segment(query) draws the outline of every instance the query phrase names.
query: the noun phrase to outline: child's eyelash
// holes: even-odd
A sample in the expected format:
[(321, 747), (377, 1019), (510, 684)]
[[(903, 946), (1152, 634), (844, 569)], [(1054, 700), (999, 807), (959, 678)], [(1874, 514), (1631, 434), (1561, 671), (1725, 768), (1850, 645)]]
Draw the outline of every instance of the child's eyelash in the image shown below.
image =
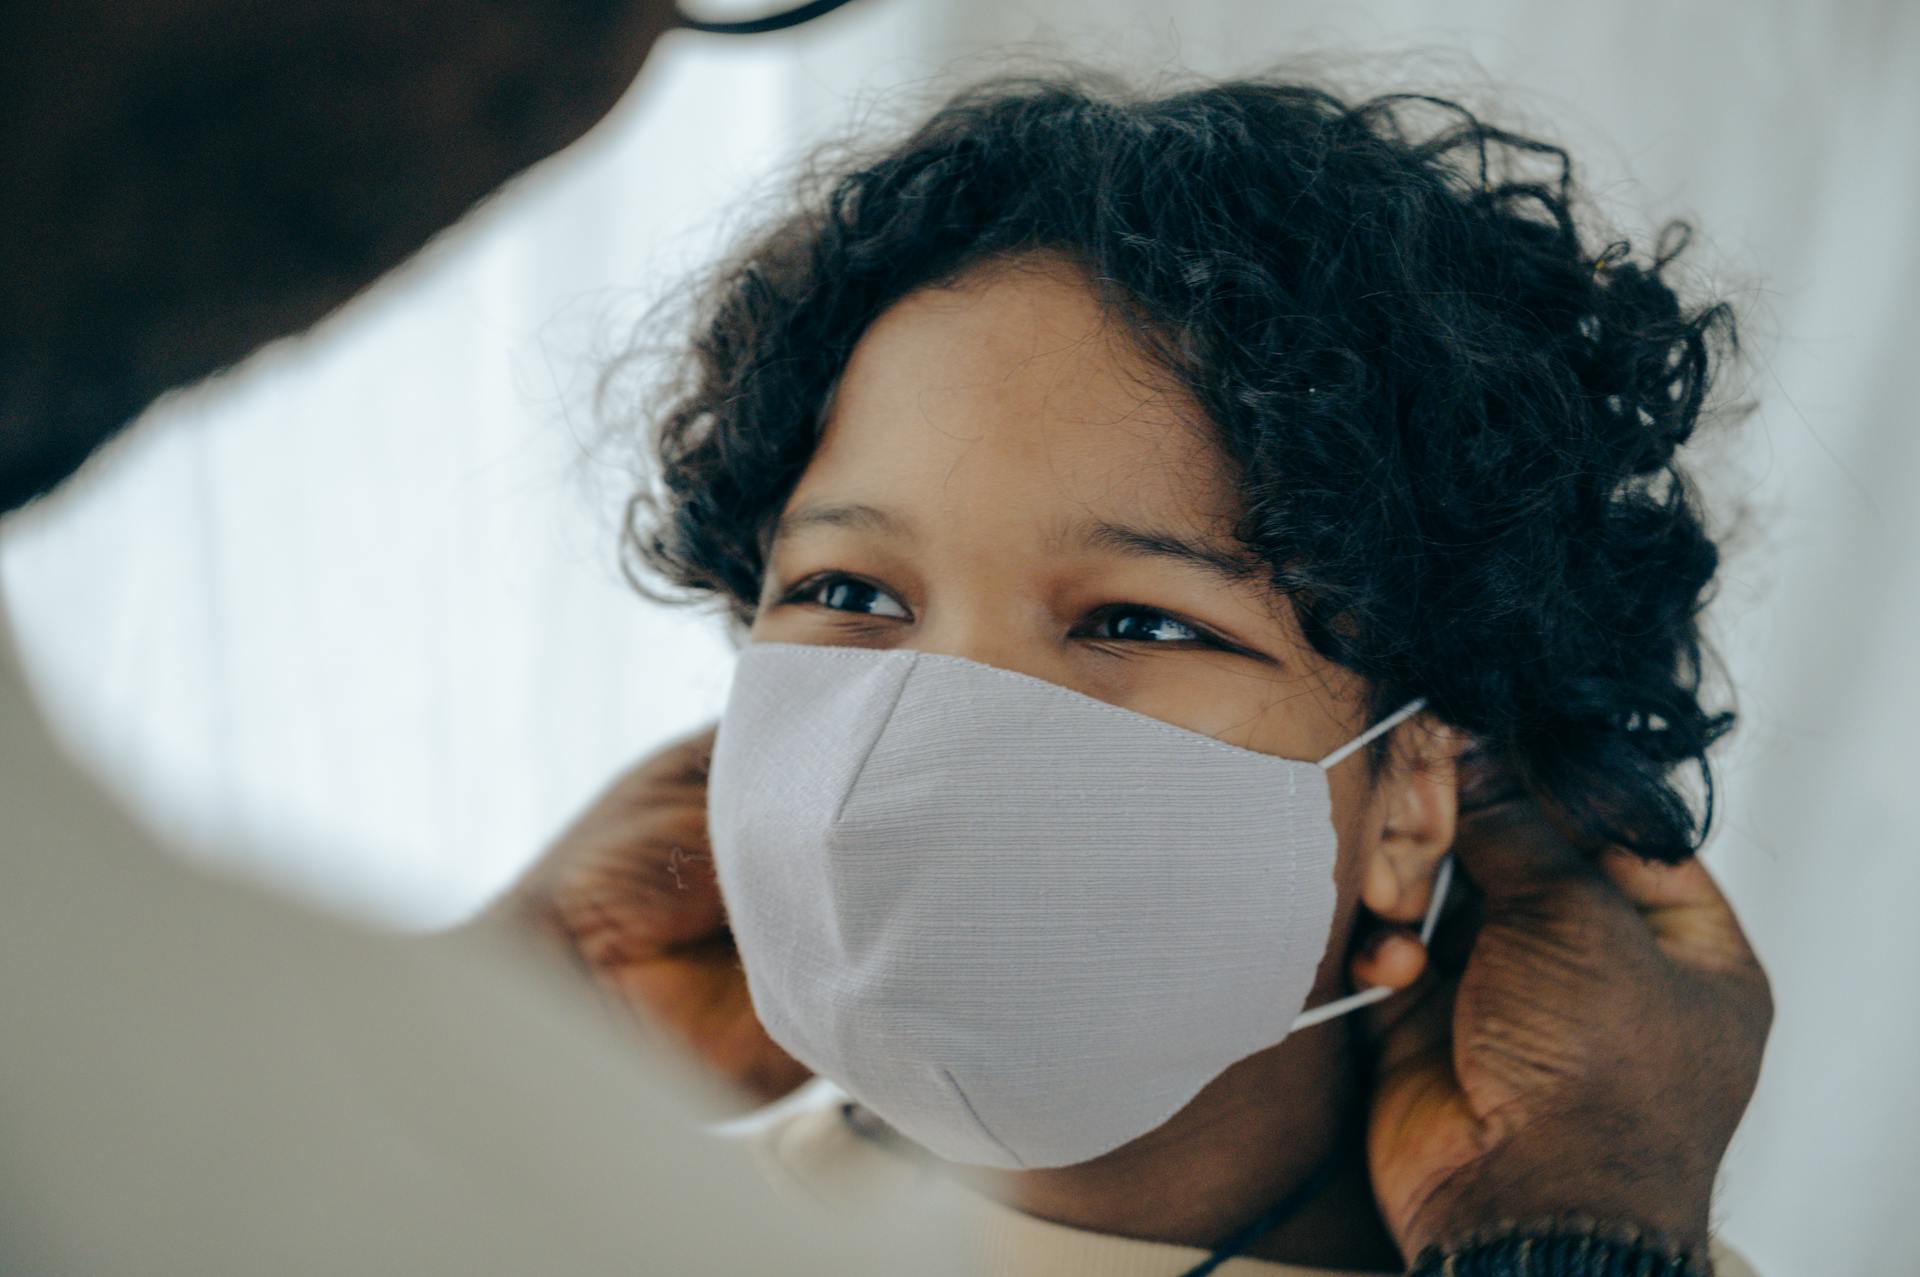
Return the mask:
[[(1200, 644), (1228, 651), (1239, 651), (1238, 646), (1220, 637), (1201, 624), (1177, 613), (1149, 605), (1129, 602), (1114, 602), (1101, 605), (1092, 610), (1076, 631), (1120, 615), (1142, 614), (1164, 618), (1192, 633), (1192, 639), (1166, 640), (1157, 645)], [(824, 586), (844, 581), (859, 584), (893, 598), (892, 593), (873, 581), (844, 572), (826, 572), (803, 579), (788, 589), (779, 600), (783, 604), (813, 605), (848, 617), (865, 617), (875, 615), (850, 609), (829, 607), (817, 599)], [(1143, 646), (1156, 645), (1140, 639), (1099, 638), (1092, 641), (1118, 645)], [(879, 616), (874, 619), (889, 620), (900, 618)]]
[[(865, 586), (893, 598), (893, 593), (877, 583), (864, 578), (841, 572), (828, 572), (810, 577), (789, 588), (778, 601), (782, 603), (813, 603), (824, 586), (839, 582), (850, 582)], [(843, 612), (847, 609), (831, 609)]]
[[(1159, 644), (1178, 643), (1203, 643), (1214, 646), (1226, 646), (1221, 640), (1205, 627), (1176, 613), (1148, 605), (1132, 603), (1113, 603), (1102, 605), (1091, 612), (1086, 620), (1088, 624), (1096, 627), (1117, 617), (1129, 615), (1144, 615), (1168, 621), (1191, 633), (1192, 639), (1161, 640)], [(1103, 637), (1095, 641), (1139, 644), (1145, 641)]]

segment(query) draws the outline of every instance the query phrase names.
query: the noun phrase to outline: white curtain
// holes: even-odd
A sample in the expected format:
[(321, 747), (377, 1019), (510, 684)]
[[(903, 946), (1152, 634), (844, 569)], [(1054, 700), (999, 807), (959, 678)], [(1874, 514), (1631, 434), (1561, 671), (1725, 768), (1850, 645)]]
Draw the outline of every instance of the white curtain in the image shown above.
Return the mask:
[(66, 738), (145, 813), (201, 856), (281, 881), (335, 905), (414, 925), (456, 918), (504, 881), (623, 763), (718, 711), (729, 665), (715, 621), (637, 602), (618, 580), (612, 555), (624, 456), (593, 415), (592, 378), (636, 315), (748, 221), (770, 171), (849, 122), (883, 126), (938, 85), (1002, 67), (1009, 47), (1140, 72), (1246, 73), (1280, 61), (1335, 69), (1349, 86), (1450, 92), (1569, 145), (1605, 212), (1638, 241), (1653, 219), (1680, 213), (1697, 222), (1695, 284), (1734, 297), (1752, 348), (1754, 418), (1700, 452), (1699, 465), (1723, 509), (1745, 508), (1711, 621), (1744, 717), (1723, 757), (1722, 824), (1707, 857), (1735, 898), (1775, 979), (1780, 1013), (1761, 1088), (1729, 1161), (1716, 1214), (1724, 1233), (1773, 1277), (1809, 1272), (1895, 1277), (1920, 1265), (1919, 951), (1910, 917), (1920, 894), (1920, 719), (1916, 376), (1920, 338), (1920, 9), (1904, 3), (1453, 3), (1443, 13), (1414, 2), (864, 0), (805, 33), (751, 41), (671, 36), (614, 118), (309, 337), (268, 351), (225, 380), (170, 400), (67, 495), (9, 526), (0, 559), (28, 664)]

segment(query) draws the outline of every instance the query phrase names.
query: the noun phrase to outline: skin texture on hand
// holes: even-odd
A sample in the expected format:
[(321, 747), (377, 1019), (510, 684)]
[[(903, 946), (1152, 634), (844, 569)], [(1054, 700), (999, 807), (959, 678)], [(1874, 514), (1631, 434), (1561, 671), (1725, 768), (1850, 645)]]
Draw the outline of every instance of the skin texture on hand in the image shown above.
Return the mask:
[(749, 1104), (762, 1104), (789, 1093), (812, 1075), (768, 1037), (751, 1007), (746, 977), (726, 919), (706, 833), (706, 781), (716, 731), (710, 727), (670, 743), (620, 777), (556, 840), (530, 876), (510, 895), (506, 907), (560, 945), (606, 995), (644, 1027), (664, 1031)]
[[(1722, 1158), (1756, 1085), (1773, 1010), (1768, 981), (1724, 896), (1698, 860), (1672, 866), (1647, 863), (1613, 848), (1591, 855), (1574, 847), (1530, 803), (1508, 802), (1464, 822), (1454, 849), (1461, 868), (1478, 889), (1477, 916), (1443, 925), (1433, 965), (1411, 997), (1392, 999), (1371, 1020), (1376, 1078), (1369, 1133), (1369, 1160), (1381, 1213), (1406, 1257), (1517, 1221), (1584, 1216), (1605, 1224), (1652, 1231), (1675, 1248), (1705, 1254), (1712, 1187)], [(1359, 979), (1407, 962), (1408, 936), (1391, 931), (1354, 966)]]

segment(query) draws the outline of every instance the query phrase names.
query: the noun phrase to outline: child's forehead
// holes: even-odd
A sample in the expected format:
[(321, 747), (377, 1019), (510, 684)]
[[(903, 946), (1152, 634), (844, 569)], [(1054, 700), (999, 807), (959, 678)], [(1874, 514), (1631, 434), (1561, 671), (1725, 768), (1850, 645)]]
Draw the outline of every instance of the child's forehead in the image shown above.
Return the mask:
[(955, 496), (961, 513), (980, 507), (983, 488), (994, 494), (986, 505), (1004, 514), (1010, 507), (1091, 506), (1155, 507), (1162, 517), (1209, 523), (1230, 518), (1239, 505), (1230, 467), (1204, 414), (1185, 388), (1150, 361), (1075, 271), (1044, 266), (964, 277), (957, 287), (918, 290), (883, 312), (858, 342), (826, 405), (823, 433), (803, 482), (855, 482), (926, 500)]
[(1032, 365), (1055, 376), (1099, 371), (1149, 381), (1164, 379), (1138, 349), (1126, 322), (1102, 304), (1089, 276), (1076, 261), (1057, 252), (1036, 252), (981, 262), (946, 281), (913, 289), (884, 309), (862, 334), (843, 377), (862, 361), (863, 347), (869, 358), (902, 349), (936, 350), (942, 358), (926, 371), (957, 379), (1002, 376), (1010, 365)]

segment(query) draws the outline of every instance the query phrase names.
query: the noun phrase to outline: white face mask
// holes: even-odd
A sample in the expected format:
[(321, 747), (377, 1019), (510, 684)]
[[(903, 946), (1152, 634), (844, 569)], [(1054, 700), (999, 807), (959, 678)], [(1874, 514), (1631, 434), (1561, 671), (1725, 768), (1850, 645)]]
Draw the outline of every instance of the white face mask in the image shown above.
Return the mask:
[(1325, 770), (1421, 708), (1416, 701), (1317, 764), (1252, 752), (1029, 676), (958, 658), (903, 651), (761, 643), (743, 653), (719, 732), (709, 782), (709, 824), (718, 877), (758, 1018), (780, 1046), (942, 1159), (1007, 1168), (1051, 1167), (1090, 1160), (1163, 1124), (1227, 1067), (1303, 1028), (1386, 994), (1375, 989), (1301, 1015), (1335, 915), (1336, 840)]

